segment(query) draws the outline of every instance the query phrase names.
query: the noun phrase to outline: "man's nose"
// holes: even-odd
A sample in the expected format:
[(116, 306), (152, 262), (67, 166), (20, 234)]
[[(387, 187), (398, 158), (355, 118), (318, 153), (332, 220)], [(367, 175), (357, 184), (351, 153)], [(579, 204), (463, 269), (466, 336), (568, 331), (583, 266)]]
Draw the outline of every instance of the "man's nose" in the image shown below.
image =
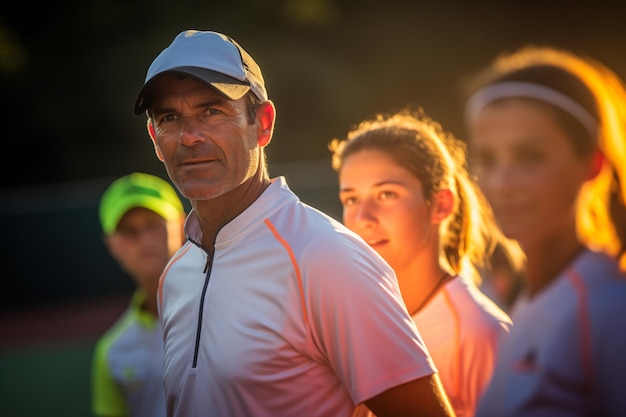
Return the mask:
[(179, 142), (186, 146), (193, 146), (197, 144), (205, 142), (205, 129), (203, 129), (200, 121), (193, 117), (186, 117), (182, 119), (181, 128), (179, 136)]

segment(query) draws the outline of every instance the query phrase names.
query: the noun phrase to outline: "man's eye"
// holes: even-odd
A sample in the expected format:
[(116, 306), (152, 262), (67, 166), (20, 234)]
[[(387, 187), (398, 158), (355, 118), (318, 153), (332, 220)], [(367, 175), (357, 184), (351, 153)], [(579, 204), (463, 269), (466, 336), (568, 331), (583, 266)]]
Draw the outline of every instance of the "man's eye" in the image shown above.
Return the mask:
[(217, 115), (222, 113), (221, 111), (215, 108), (208, 108), (206, 111), (207, 114), (210, 115)]
[(342, 205), (345, 206), (351, 206), (355, 204), (357, 200), (355, 197), (347, 197), (342, 199)]
[(133, 238), (139, 235), (140, 233), (139, 229), (128, 227), (121, 227), (116, 230), (117, 234), (126, 238)]
[(165, 114), (161, 116), (160, 116), (156, 119), (157, 125), (170, 122), (177, 119), (175, 114)]

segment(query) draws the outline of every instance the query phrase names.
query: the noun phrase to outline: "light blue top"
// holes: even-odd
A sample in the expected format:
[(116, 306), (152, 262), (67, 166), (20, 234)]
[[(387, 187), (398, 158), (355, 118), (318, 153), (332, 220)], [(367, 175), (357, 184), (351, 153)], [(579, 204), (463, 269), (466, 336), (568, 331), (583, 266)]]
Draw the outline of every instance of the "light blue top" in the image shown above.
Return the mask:
[(476, 417), (523, 417), (626, 416), (626, 391), (624, 383), (626, 372), (626, 333), (623, 326), (626, 315), (626, 273), (620, 271), (615, 260), (603, 254), (587, 251), (581, 254), (553, 283), (531, 299), (521, 298), (512, 313), (513, 326), (511, 333), (503, 338), (495, 371), (489, 386), (477, 408)]

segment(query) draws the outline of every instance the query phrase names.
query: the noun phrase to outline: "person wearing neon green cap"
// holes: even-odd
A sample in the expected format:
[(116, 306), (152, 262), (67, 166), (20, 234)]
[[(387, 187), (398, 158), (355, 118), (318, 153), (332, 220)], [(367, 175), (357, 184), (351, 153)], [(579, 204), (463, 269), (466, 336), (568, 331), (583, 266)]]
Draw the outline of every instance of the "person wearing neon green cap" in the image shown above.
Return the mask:
[(98, 339), (94, 352), (92, 374), (92, 411), (96, 416), (121, 417), (162, 417), (166, 416), (163, 383), (163, 345), (162, 332), (157, 317), (157, 306), (156, 297), (159, 278), (169, 259), (183, 243), (183, 228), (185, 213), (181, 200), (171, 185), (161, 178), (144, 173), (136, 172), (114, 180), (101, 196), (99, 208), (100, 221), (104, 234), (104, 241), (111, 255), (134, 281), (136, 288), (127, 311)]

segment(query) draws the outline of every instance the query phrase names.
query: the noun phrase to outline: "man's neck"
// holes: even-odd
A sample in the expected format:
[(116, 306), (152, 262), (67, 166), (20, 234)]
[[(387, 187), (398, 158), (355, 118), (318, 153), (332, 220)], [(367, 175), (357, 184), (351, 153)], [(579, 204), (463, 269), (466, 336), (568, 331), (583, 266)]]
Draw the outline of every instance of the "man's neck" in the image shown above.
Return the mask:
[(212, 251), (217, 234), (222, 227), (231, 221), (253, 204), (271, 183), (270, 179), (266, 177), (258, 178), (255, 176), (248, 180), (238, 187), (218, 197), (208, 200), (198, 200), (191, 202), (198, 217), (202, 231), (202, 246), (207, 250)]

